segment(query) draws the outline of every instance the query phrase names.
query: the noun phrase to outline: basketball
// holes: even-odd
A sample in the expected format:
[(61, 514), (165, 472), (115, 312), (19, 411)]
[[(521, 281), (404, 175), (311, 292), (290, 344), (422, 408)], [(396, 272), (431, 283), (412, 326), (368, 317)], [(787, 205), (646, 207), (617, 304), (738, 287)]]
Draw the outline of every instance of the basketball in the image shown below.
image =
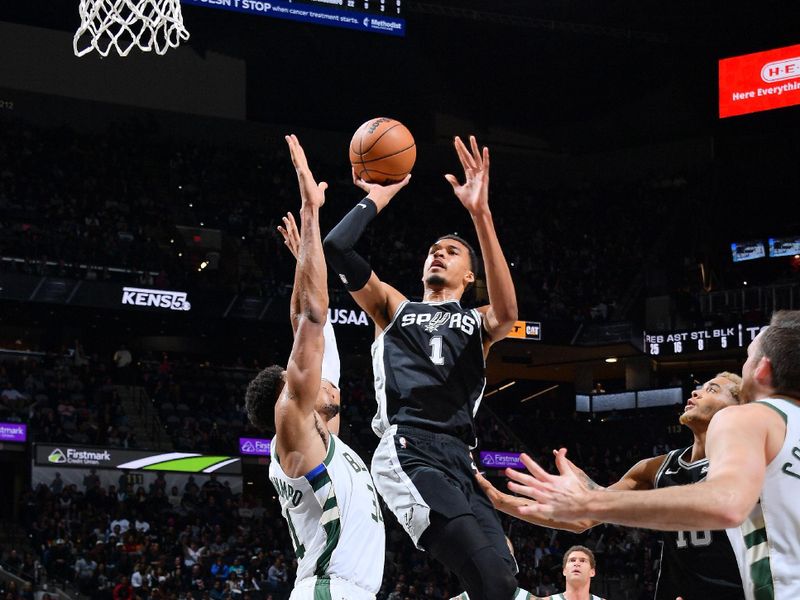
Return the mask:
[(381, 117), (368, 120), (357, 129), (351, 141), (349, 151), (350, 161), (358, 177), (369, 183), (388, 184), (402, 180), (412, 170), (416, 157), (416, 147), (414, 139), (408, 128), (398, 121), (390, 118)]

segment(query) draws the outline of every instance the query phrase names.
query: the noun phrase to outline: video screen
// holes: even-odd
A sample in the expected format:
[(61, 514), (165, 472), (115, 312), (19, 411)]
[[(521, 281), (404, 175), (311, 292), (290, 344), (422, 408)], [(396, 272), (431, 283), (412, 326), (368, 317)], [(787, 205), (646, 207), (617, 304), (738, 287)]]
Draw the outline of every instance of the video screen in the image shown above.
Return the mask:
[(791, 236), (793, 237), (769, 238), (768, 242), (769, 246), (769, 257), (776, 257), (791, 256), (800, 254), (800, 236)]
[(731, 244), (733, 262), (739, 262), (761, 258), (765, 257), (765, 248), (763, 242), (759, 241), (752, 241), (748, 242), (735, 242)]

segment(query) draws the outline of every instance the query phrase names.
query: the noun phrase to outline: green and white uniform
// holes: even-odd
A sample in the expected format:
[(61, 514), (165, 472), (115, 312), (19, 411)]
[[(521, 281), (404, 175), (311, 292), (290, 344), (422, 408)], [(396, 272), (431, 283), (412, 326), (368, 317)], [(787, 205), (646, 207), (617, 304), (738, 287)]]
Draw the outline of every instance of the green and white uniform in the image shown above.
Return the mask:
[(383, 575), (385, 552), (385, 535), (383, 519), (372, 479), (366, 466), (358, 455), (335, 435), (329, 434), (328, 452), (323, 462), (304, 476), (293, 478), (286, 475), (280, 465), (278, 456), (274, 454), (269, 469), (269, 478), (278, 494), (283, 516), (287, 521), (298, 561), (297, 578), (290, 600), (373, 600), (380, 587)]
[(759, 502), (739, 529), (743, 544), (733, 544), (747, 600), (800, 600), (800, 405), (786, 400), (769, 398), (757, 402), (768, 406), (780, 414), (786, 423), (786, 436), (780, 451), (767, 466)]

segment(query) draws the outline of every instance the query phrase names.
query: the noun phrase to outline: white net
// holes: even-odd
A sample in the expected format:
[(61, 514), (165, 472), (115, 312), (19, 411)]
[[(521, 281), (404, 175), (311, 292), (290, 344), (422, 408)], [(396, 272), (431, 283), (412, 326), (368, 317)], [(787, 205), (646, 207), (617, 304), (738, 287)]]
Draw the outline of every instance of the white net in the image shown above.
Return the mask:
[(126, 56), (134, 46), (145, 52), (154, 51), (162, 56), (171, 47), (177, 47), (182, 40), (188, 40), (190, 34), (184, 27), (179, 0), (80, 0), (79, 10), (82, 24), (74, 36), (73, 43), (76, 56), (82, 56), (94, 50), (106, 57), (113, 49), (121, 56)]

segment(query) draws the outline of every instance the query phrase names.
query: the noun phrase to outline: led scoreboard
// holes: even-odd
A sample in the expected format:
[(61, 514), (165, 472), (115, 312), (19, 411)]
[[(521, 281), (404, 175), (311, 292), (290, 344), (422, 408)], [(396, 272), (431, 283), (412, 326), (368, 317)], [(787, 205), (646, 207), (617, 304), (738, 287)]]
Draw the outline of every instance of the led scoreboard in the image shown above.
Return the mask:
[(405, 21), (402, 15), (402, 0), (270, 0), (181, 0), (182, 4), (213, 8), (276, 18), (398, 36), (405, 36)]
[(684, 354), (742, 348), (746, 348), (764, 326), (748, 326), (739, 324), (732, 326), (693, 330), (685, 330), (653, 333), (645, 331), (643, 335), (644, 340), (643, 347), (645, 353), (652, 356)]

